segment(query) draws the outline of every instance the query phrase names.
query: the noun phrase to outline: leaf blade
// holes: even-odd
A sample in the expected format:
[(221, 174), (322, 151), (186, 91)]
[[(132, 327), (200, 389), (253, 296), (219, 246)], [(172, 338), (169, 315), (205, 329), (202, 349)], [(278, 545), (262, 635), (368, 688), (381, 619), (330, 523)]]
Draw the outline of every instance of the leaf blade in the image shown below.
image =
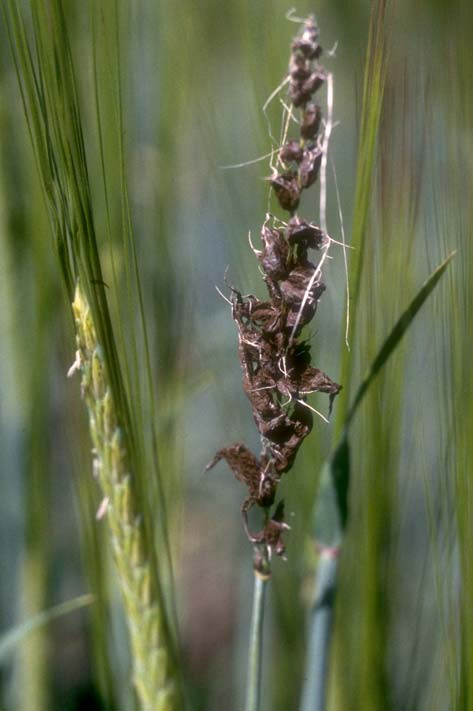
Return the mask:
[(90, 593), (86, 593), (54, 606), (37, 614), (14, 627), (0, 636), (0, 662), (4, 660), (8, 655), (14, 651), (15, 647), (19, 644), (30, 634), (53, 620), (93, 604), (94, 600), (94, 596)]
[(382, 345), (360, 385), (348, 413), (344, 427), (348, 428), (357, 410), (370, 386), (380, 371), (399, 344), (420, 309), (437, 284), (453, 258), (456, 252), (452, 252), (431, 274), (422, 286), (408, 306), (401, 315)]

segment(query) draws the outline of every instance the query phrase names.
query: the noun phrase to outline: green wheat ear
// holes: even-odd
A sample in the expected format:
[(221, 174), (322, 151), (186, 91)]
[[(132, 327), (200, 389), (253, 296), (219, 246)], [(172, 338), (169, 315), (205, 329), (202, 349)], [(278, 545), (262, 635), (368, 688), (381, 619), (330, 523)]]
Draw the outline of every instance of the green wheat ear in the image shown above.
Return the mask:
[(170, 711), (176, 707), (176, 690), (172, 678), (171, 662), (166, 645), (159, 595), (146, 552), (146, 538), (142, 516), (138, 513), (132, 484), (125, 430), (120, 426), (107, 373), (102, 348), (97, 338), (92, 313), (78, 281), (72, 306), (76, 326), (77, 358), (68, 375), (80, 369), (82, 394), (87, 408), (94, 455), (94, 470), (104, 497), (98, 516), (106, 516), (110, 528), (112, 545), (130, 633), (133, 664), (133, 680), (143, 709), (157, 711)]

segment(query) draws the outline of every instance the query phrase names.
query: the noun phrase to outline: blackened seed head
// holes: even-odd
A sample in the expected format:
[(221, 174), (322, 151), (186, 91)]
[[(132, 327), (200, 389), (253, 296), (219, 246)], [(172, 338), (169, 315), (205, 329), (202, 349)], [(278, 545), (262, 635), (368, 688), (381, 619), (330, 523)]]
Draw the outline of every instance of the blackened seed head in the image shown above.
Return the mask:
[(320, 168), (322, 157), (322, 151), (317, 147), (311, 149), (307, 149), (304, 153), (304, 158), (300, 165), (299, 170), (300, 184), (303, 189), (310, 187), (317, 179)]
[(317, 308), (317, 302), (313, 300), (311, 304), (307, 300), (304, 306), (301, 310), (302, 302), (294, 303), (291, 310), (288, 314), (286, 321), (286, 333), (291, 336), (299, 337), (304, 327), (309, 324), (315, 315)]
[(267, 226), (268, 225), (263, 225), (261, 231), (261, 238), (266, 248), (275, 243), (279, 243), (281, 241), (282, 235), (279, 229)]
[(324, 234), (322, 230), (317, 226), (297, 217), (293, 217), (289, 222), (286, 231), (287, 238), (290, 244), (302, 244), (302, 245), (312, 249), (318, 249), (323, 245)]
[(341, 386), (335, 382), (321, 370), (310, 366), (307, 366), (304, 370), (296, 375), (298, 392), (303, 395), (315, 392), (322, 392), (334, 396), (340, 392)]
[(288, 244), (283, 231), (279, 229), (266, 227), (262, 229), (261, 235), (264, 245), (263, 253), (277, 257), (286, 264), (289, 250)]
[(287, 358), (289, 363), (292, 364), (293, 360), (306, 363), (310, 363), (311, 357), (311, 343), (307, 340), (303, 340), (298, 342), (293, 343), (291, 347), (288, 350), (286, 358)]
[(326, 74), (320, 71), (316, 71), (311, 74), (310, 77), (305, 80), (302, 85), (301, 90), (304, 95), (309, 95), (309, 97), (314, 93), (322, 86), (326, 79)]
[(218, 451), (213, 459), (206, 467), (207, 470), (213, 467), (219, 460), (224, 459), (237, 479), (247, 485), (251, 493), (258, 488), (260, 476), (260, 464), (257, 458), (246, 446), (241, 443), (236, 443)]
[(262, 455), (260, 461), (260, 478), (258, 484), (258, 495), (255, 499), (257, 504), (262, 507), (272, 506), (273, 505), (277, 487), (278, 479), (273, 478), (274, 476), (274, 469), (271, 462), (271, 473), (268, 472), (268, 458), (264, 455)]
[(277, 334), (281, 327), (281, 323), (282, 315), (280, 309), (276, 307), (269, 301), (258, 301), (251, 310), (249, 315), (249, 319), (252, 325), (259, 329), (265, 334)]
[(287, 274), (288, 270), (288, 261), (289, 249), (288, 244), (283, 234), (280, 230), (264, 226), (261, 233), (262, 239), (264, 243), (264, 250), (257, 256), (266, 274), (271, 278), (276, 280), (284, 278)]
[(294, 53), (298, 52), (308, 59), (313, 60), (317, 59), (321, 56), (322, 52), (321, 46), (317, 43), (316, 39), (309, 36), (303, 36), (295, 39), (292, 44), (292, 50)]
[(263, 490), (261, 496), (257, 500), (258, 505), (265, 508), (272, 505), (274, 503), (275, 491), (275, 485), (276, 484), (272, 483), (267, 486), (263, 485)]
[(308, 79), (311, 75), (311, 67), (310, 63), (304, 56), (296, 54), (296, 55), (293, 54), (290, 59), (289, 69), (289, 73), (292, 79), (297, 81), (302, 82)]
[(285, 163), (289, 163), (294, 162), (298, 163), (302, 160), (303, 154), (303, 150), (298, 140), (293, 139), (284, 144), (280, 151), (280, 156), (281, 160)]
[(301, 83), (295, 80), (291, 80), (289, 86), (288, 94), (291, 101), (296, 108), (303, 106), (310, 98), (310, 94), (308, 95), (304, 94), (301, 89)]
[(280, 174), (271, 179), (270, 181), (278, 199), (280, 205), (283, 209), (292, 213), (297, 209), (300, 199), (300, 189), (296, 175), (290, 172)]
[[(315, 270), (315, 268), (309, 261), (304, 264), (299, 265), (292, 270), (286, 280), (281, 281), (280, 286), (281, 291), (286, 302), (291, 308), (297, 310), (302, 302)], [(308, 306), (319, 299), (325, 288), (322, 282), (314, 281), (309, 292), (306, 304)]]
[(302, 138), (306, 140), (310, 140), (314, 138), (319, 131), (322, 113), (320, 107), (312, 103), (308, 103), (304, 111), (300, 130)]
[(300, 107), (307, 103), (311, 100), (312, 96), (322, 85), (326, 79), (325, 73), (320, 72), (313, 72), (306, 80), (291, 79), (290, 81), (288, 94), (295, 107)]
[[(289, 471), (293, 465), (298, 451), (306, 436), (310, 433), (311, 427), (301, 428), (299, 435), (294, 435), (288, 443), (278, 449), (275, 458), (275, 469), (278, 475), (281, 475)], [(311, 418), (310, 412), (308, 410), (310, 418)]]
[(313, 417), (311, 411), (306, 407), (302, 404), (296, 402), (291, 416), (294, 421), (299, 423), (303, 432), (307, 432), (307, 435), (312, 430), (313, 424)]

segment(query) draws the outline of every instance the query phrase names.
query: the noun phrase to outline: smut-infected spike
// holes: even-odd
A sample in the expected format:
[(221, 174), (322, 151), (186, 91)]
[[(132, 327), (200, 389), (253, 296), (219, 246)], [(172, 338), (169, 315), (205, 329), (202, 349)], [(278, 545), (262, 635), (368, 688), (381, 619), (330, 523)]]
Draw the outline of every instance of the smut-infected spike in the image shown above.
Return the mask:
[(315, 392), (327, 393), (331, 403), (341, 387), (321, 370), (312, 365), (310, 344), (301, 338), (301, 333), (314, 317), (318, 302), (325, 289), (321, 281), (320, 264), (316, 267), (309, 259), (309, 250), (323, 250), (330, 242), (320, 227), (294, 214), (299, 205), (301, 193), (317, 180), (323, 155), (318, 134), (321, 123), (321, 108), (311, 99), (327, 78), (325, 70), (317, 63), (322, 51), (318, 42), (319, 32), (314, 20), (309, 18), (292, 44), (288, 80), (288, 91), (294, 107), (301, 107), (299, 136), (289, 138), (278, 152), (284, 169), (270, 178), (271, 185), (281, 208), (292, 214), (287, 223), (267, 215), (261, 231), (262, 250), (257, 250), (251, 246), (261, 268), (268, 292), (268, 300), (262, 300), (253, 295), (245, 296), (231, 287), (232, 315), (238, 330), (238, 351), (243, 377), (243, 387), (249, 401), (262, 444), (262, 450), (259, 458), (243, 444), (237, 443), (220, 449), (206, 468), (211, 469), (220, 460), (224, 459), (237, 479), (246, 485), (248, 494), (241, 508), (246, 534), (255, 547), (254, 565), (257, 572), (267, 574), (271, 554), (284, 555), (282, 534), (289, 529), (284, 520), (283, 506), (279, 505), (273, 515), (267, 515), (263, 528), (256, 535), (249, 531), (247, 516), (249, 509), (255, 504), (266, 509), (272, 506), (280, 477), (291, 469), (301, 445), (312, 429), (314, 414), (321, 414), (305, 401), (308, 395)]

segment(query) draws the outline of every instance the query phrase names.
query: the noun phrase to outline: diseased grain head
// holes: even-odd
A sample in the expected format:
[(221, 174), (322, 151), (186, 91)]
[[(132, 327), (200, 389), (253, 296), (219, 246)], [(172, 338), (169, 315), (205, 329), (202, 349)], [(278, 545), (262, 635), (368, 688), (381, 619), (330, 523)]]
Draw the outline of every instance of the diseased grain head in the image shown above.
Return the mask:
[[(325, 289), (321, 279), (321, 263), (316, 267), (309, 259), (309, 252), (323, 250), (328, 243), (328, 237), (319, 226), (296, 215), (302, 192), (317, 182), (323, 156), (323, 142), (319, 132), (322, 122), (322, 111), (312, 98), (328, 77), (318, 61), (322, 51), (318, 41), (319, 32), (313, 17), (306, 20), (292, 44), (289, 64), (288, 93), (294, 109), (299, 110), (298, 137), (290, 137), (278, 151), (281, 171), (275, 170), (269, 181), (281, 208), (291, 215), (287, 223), (268, 216), (261, 230), (262, 249), (253, 249), (259, 262), (268, 292), (268, 299), (263, 301), (254, 296), (244, 296), (235, 288), (231, 288), (232, 315), (238, 331), (238, 352), (243, 375), (243, 387), (251, 406), (255, 423), (261, 437), (262, 449), (258, 458), (243, 444), (237, 443), (219, 450), (206, 469), (212, 468), (221, 459), (225, 460), (237, 479), (247, 486), (248, 495), (242, 506), (245, 530), (254, 547), (254, 570), (263, 577), (269, 577), (271, 554), (283, 556), (285, 548), (281, 535), (289, 528), (284, 521), (284, 507), (280, 501), (272, 517), (270, 513), (281, 477), (293, 466), (299, 448), (312, 429), (314, 409), (306, 401), (310, 393), (323, 392), (329, 395), (330, 405), (342, 387), (322, 371), (312, 365), (310, 344), (301, 338), (301, 333), (314, 317), (318, 302)], [(266, 510), (264, 527), (254, 534), (248, 530), (247, 512), (255, 504)]]

